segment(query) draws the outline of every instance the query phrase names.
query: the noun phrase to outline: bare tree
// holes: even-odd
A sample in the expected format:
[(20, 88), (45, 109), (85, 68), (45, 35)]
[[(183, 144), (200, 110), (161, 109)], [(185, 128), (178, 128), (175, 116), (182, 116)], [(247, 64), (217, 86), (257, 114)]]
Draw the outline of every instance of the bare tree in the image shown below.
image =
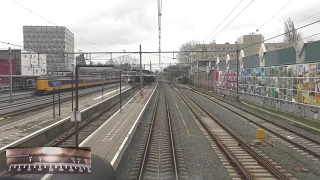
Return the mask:
[(196, 50), (196, 45), (201, 43), (199, 42), (194, 40), (190, 40), (192, 41), (189, 41), (185, 43), (180, 46), (179, 51), (180, 51), (178, 57), (179, 57), (178, 60), (180, 63), (187, 64), (191, 64), (193, 57), (194, 59), (195, 54), (191, 52), (186, 52), (189, 51)]
[(295, 28), (294, 22), (289, 18), (284, 22), (285, 27), (283, 28), (285, 28), (284, 31), (285, 29), (284, 40), (286, 42), (293, 42), (297, 41), (297, 32)]
[(105, 65), (113, 65), (114, 63), (114, 61), (110, 59), (111, 60), (107, 60), (105, 63)]
[(139, 61), (139, 59), (135, 57), (127, 55), (124, 56), (116, 57), (109, 61), (109, 64), (112, 64), (117, 67), (128, 67), (133, 68), (135, 64), (136, 65)]
[(135, 57), (131, 56), (122, 56), (118, 58), (119, 63), (121, 60), (121, 64), (124, 65), (131, 66), (138, 63), (139, 59)]

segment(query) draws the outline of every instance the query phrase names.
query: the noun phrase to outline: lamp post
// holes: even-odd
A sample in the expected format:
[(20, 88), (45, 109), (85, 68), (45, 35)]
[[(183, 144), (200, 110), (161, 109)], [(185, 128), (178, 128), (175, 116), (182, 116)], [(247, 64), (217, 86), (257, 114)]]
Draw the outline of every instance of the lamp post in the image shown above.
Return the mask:
[(73, 103), (74, 99), (74, 75), (73, 77), (74, 71), (75, 63), (70, 64), (72, 65), (71, 78), (71, 86), (72, 84), (71, 91), (71, 99), (72, 103), (71, 108), (72, 106), (72, 113), (74, 109), (73, 105), (74, 107), (74, 101)]
[[(110, 68), (110, 69), (114, 66), (100, 65), (76, 65), (75, 70), (75, 74), (76, 78), (75, 82), (76, 86), (76, 96), (75, 98), (76, 104), (74, 112), (74, 114), (75, 120), (74, 118), (75, 124), (75, 146), (77, 147), (79, 146), (78, 141), (79, 140), (78, 137), (78, 121), (81, 121), (81, 113), (77, 111), (79, 111), (79, 72), (80, 68)], [(77, 114), (79, 114), (79, 118), (77, 118)], [(71, 120), (73, 120), (72, 117)]]
[(237, 68), (236, 80), (237, 84), (235, 85), (237, 85), (236, 90), (237, 95), (236, 96), (236, 100), (239, 101), (239, 75), (238, 77), (239, 71), (239, 46), (237, 43), (237, 52), (236, 50), (237, 54), (237, 66), (236, 70)]
[(122, 93), (121, 89), (122, 87), (122, 83), (121, 80), (122, 82), (121, 75), (121, 71), (119, 72), (120, 74), (120, 96), (119, 94), (120, 98), (120, 112), (122, 112), (122, 96), (121, 91)]
[(104, 91), (104, 87), (103, 89), (104, 83), (103, 71), (101, 72), (102, 84), (102, 99), (103, 101)]

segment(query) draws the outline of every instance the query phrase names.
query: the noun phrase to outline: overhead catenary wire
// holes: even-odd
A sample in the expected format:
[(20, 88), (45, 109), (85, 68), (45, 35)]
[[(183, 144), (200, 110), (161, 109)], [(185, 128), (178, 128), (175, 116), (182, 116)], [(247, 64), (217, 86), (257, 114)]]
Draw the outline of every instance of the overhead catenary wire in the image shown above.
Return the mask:
[(218, 29), (224, 22), (235, 10), (243, 1), (244, 0), (241, 0), (232, 10), (220, 23), (207, 37), (203, 40), (204, 42)]
[[(294, 43), (301, 41), (315, 36), (320, 35), (320, 33), (315, 33), (315, 34), (305, 37), (295, 42), (291, 42), (287, 43), (281, 47), (283, 47)], [(226, 53), (225, 55), (227, 55)]]
[(159, 65), (160, 67), (161, 59), (161, 55), (160, 57), (161, 49), (161, 32), (162, 28), (161, 24), (162, 8), (162, 0), (157, 0), (158, 8), (158, 30), (159, 46), (159, 50), (158, 48), (159, 54)]
[(269, 22), (281, 11), (293, 0), (290, 0), (279, 10), (269, 19), (260, 27), (255, 31), (257, 32), (262, 28)]
[(150, 55), (157, 56), (159, 56), (170, 59), (173, 59), (173, 57), (170, 57), (156, 54), (150, 53)]
[(18, 45), (20, 44), (10, 42), (2, 41), (0, 39), (0, 43), (5, 44), (11, 45), (12, 46), (21, 47), (25, 50), (29, 51), (33, 51), (36, 52), (36, 50), (31, 49), (27, 48), (29, 49), (25, 49), (23, 45)]
[[(297, 25), (304, 21), (309, 19), (315, 16), (320, 14), (320, 12), (318, 12), (316, 13), (311, 15), (306, 18), (303, 19), (293, 24)], [(266, 35), (264, 36), (268, 36), (272, 34), (281, 30), (283, 30), (283, 28), (279, 29), (273, 32)]]
[[(46, 21), (51, 24), (55, 26), (59, 26), (58, 25), (47, 19), (42, 16), (31, 10), (25, 6), (21, 4), (14, 0), (11, 1), (13, 2), (25, 9), (33, 14), (34, 14), (45, 21)], [(106, 48), (106, 47), (99, 45), (83, 38), (75, 34), (74, 35), (74, 36), (81, 39), (82, 40), (94, 45), (99, 47), (102, 48)], [(115, 49), (108, 48), (108, 49), (115, 50)]]
[(236, 18), (250, 6), (254, 1), (255, 0), (253, 0), (243, 8), (230, 22), (222, 29), (212, 38), (211, 37), (210, 41), (216, 37), (218, 35), (232, 23)]
[[(244, 47), (240, 49), (239, 50), (239, 51), (253, 46), (257, 44), (263, 43), (267, 41), (271, 40), (284, 35), (291, 32), (301, 29), (302, 29), (309, 26), (313, 25), (319, 22), (320, 22), (320, 20), (319, 20), (308, 24), (295, 29), (296, 30), (292, 30), (281, 34), (279, 34), (270, 38), (268, 38), (262, 41), (254, 43), (248, 46)], [(297, 41), (301, 41), (301, 40), (309, 38), (320, 34), (320, 33), (315, 33), (317, 34), (314, 34), (310, 36), (304, 38), (300, 40)], [(285, 46), (293, 43), (295, 42), (290, 42), (288, 43), (282, 46)], [(221, 56), (225, 56), (230, 53), (227, 53)], [(234, 52), (233, 50), (232, 52)]]
[[(254, 43), (248, 46), (244, 47), (238, 50), (242, 50), (244, 49), (255, 45), (258, 44), (271, 40), (278, 37), (286, 34), (291, 32), (293, 31), (290, 31), (280, 34), (277, 35), (272, 37), (259, 42)], [(300, 27), (295, 29), (295, 31), (301, 29), (302, 29), (315, 24), (320, 22), (320, 20), (316, 20), (318, 21), (315, 21), (306, 25)], [(177, 53), (180, 51), (165, 51), (162, 53)], [(11, 44), (11, 45), (15, 45), (15, 44), (9, 43), (11, 42), (6, 42), (0, 41), (0, 43)], [(143, 53), (149, 53), (151, 54), (155, 52), (140, 52)], [(223, 52), (221, 51), (207, 51), (210, 52)], [(191, 51), (194, 52), (204, 52), (202, 51)], [(93, 52), (94, 54), (98, 54), (99, 52)], [(101, 54), (106, 52), (101, 52), (99, 53)], [(17, 46), (18, 46), (22, 47), (20, 45), (16, 45)], [(116, 52), (119, 53), (124, 53), (122, 52)], [(133, 52), (136, 53), (140, 53), (138, 52)], [(88, 52), (84, 52), (84, 54), (86, 53)], [(35, 53), (31, 53), (29, 54), (33, 54)], [(72, 54), (74, 53), (69, 53)], [(155, 55), (157, 54), (152, 54)], [(109, 51), (108, 53), (110, 53)], [(169, 58), (168, 56), (167, 58)], [(172, 58), (171, 56), (170, 58)]]
[(23, 46), (21, 45), (15, 44), (10, 42), (0, 41), (0, 43), (5, 44), (12, 45), (13, 46), (22, 47), (23, 49)]
[(284, 35), (300, 29), (302, 29), (311, 25), (313, 25), (320, 22), (320, 20), (316, 20), (318, 21), (315, 21), (306, 25), (300, 27), (290, 31), (274, 36), (270, 38), (268, 38), (264, 40), (254, 43), (248, 46), (244, 47), (238, 50), (242, 50), (253, 46), (257, 44), (264, 43), (266, 41), (268, 41)]
[(285, 46), (298, 42), (312, 37), (318, 35), (320, 35), (320, 31), (319, 33), (316, 33), (309, 36), (303, 38), (295, 42), (289, 42), (282, 46)]

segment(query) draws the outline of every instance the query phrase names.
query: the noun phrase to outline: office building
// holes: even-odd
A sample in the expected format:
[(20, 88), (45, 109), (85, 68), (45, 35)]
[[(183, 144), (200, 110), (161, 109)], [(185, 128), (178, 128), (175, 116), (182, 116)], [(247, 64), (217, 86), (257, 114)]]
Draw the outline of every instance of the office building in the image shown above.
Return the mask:
[[(65, 54), (68, 53), (74, 52), (74, 35), (66, 27), (60, 26), (23, 26), (23, 37), (24, 49), (31, 50), (35, 51), (35, 52), (43, 54), (47, 54), (46, 58), (47, 60), (47, 70), (48, 72), (72, 70), (72, 65), (74, 62), (74, 54)], [(55, 54), (48, 54), (53, 53)]]

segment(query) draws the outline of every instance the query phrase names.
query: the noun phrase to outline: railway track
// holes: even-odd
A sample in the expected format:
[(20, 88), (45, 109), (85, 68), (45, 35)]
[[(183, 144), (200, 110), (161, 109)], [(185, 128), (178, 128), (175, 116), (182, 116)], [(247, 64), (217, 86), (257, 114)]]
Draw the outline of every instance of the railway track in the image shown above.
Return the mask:
[(264, 129), (274, 135), (273, 140), (281, 140), (290, 144), (293, 148), (296, 147), (296, 149), (307, 153), (311, 160), (318, 161), (320, 160), (320, 142), (300, 133), (286, 127), (282, 125), (276, 123), (261, 116), (253, 114), (247, 110), (233, 106), (233, 105), (216, 98), (210, 95), (199, 92), (189, 89), (189, 90), (202, 96), (208, 99), (214, 103), (220, 106), (250, 122)]
[(146, 129), (142, 139), (140, 143), (140, 146), (136, 156), (135, 162), (131, 170), (130, 175), (130, 179), (171, 179), (187, 179), (187, 171), (184, 164), (183, 157), (181, 150), (180, 144), (174, 126), (171, 119), (168, 100), (166, 96), (165, 87), (164, 83), (159, 83), (158, 92), (157, 96), (155, 98), (155, 105), (153, 109), (148, 128)]
[(177, 93), (195, 116), (206, 132), (215, 143), (218, 147), (218, 151), (223, 153), (223, 157), (225, 157), (228, 161), (229, 166), (234, 169), (229, 171), (236, 172), (231, 175), (231, 178), (240, 179), (249, 179), (247, 180), (256, 179), (279, 179), (283, 180), (288, 179), (295, 179), (293, 176), (280, 167), (274, 162), (266, 156), (261, 154), (254, 149), (248, 144), (240, 137), (236, 134), (219, 119), (213, 114), (208, 111), (195, 101), (195, 100), (182, 90), (173, 87)]
[[(119, 108), (118, 106), (120, 102), (120, 99), (116, 98), (118, 99), (115, 100), (103, 110), (97, 113), (89, 118), (84, 120), (79, 123), (78, 129), (79, 137), (78, 142), (82, 142), (84, 140), (91, 134), (106, 121), (106, 119), (112, 116)], [(74, 137), (76, 132), (74, 127), (61, 135), (54, 140), (48, 143), (43, 145), (45, 147), (75, 147), (75, 142)], [(136, 88), (129, 93), (125, 96), (122, 97), (122, 103), (126, 103), (129, 100), (139, 87), (137, 85)], [(41, 177), (35, 174), (34, 174), (29, 177), (29, 178), (34, 179), (40, 179), (42, 176)], [(1, 175), (10, 176), (11, 176), (9, 173), (5, 172)]]
[[(176, 154), (175, 149), (175, 145), (173, 135), (170, 115), (169, 111), (168, 102), (165, 92), (164, 87), (160, 87), (155, 109), (154, 110), (146, 144), (139, 174), (138, 179), (179, 179)], [(163, 84), (160, 86), (164, 86)]]
[[(47, 100), (52, 100), (52, 93), (51, 95), (37, 96), (33, 95), (33, 96), (17, 98), (18, 99), (13, 99), (13, 101), (23, 100), (30, 99), (35, 99), (31, 101), (26, 101), (10, 104), (5, 104), (3, 107), (1, 104), (0, 109), (1, 110), (3, 110), (12, 108), (24, 105), (32, 104), (35, 103)], [(79, 89), (79, 93), (94, 92), (99, 92), (97, 91), (101, 90), (101, 86), (95, 86), (97, 87), (93, 87), (86, 89)], [(63, 98), (71, 96), (71, 91), (66, 91), (68, 92), (61, 92), (60, 96)], [(116, 86), (114, 85), (105, 85), (105, 89)], [(59, 93), (55, 93), (56, 97), (58, 94)], [(75, 93), (75, 88), (74, 90), (74, 95)], [(5, 101), (0, 101), (0, 102), (4, 102)]]
[[(34, 98), (34, 96), (32, 92), (22, 95), (17, 95), (13, 94), (13, 99), (11, 100), (16, 101), (25, 100), (27, 99)], [(10, 103), (9, 94), (8, 96), (4, 96), (0, 97), (0, 103)], [(14, 97), (14, 96), (19, 96), (15, 98)], [(23, 97), (18, 97), (21, 96)]]
[[(10, 117), (14, 116), (31, 111), (39, 109), (50, 106), (53, 104), (52, 100), (52, 96), (44, 98), (43, 98), (32, 101), (19, 103), (17, 104), (9, 105), (4, 107), (0, 107), (0, 111), (3, 111), (8, 109), (17, 108), (21, 106), (29, 105), (33, 105), (22, 109), (18, 109), (5, 113), (0, 114), (0, 117)], [(102, 90), (98, 88), (98, 89), (82, 93), (83, 94), (79, 94), (79, 97), (84, 97), (101, 91)], [(70, 94), (62, 95), (60, 103), (66, 102), (71, 100)], [(55, 104), (59, 104), (57, 98)]]
[[(99, 112), (98, 112), (93, 116), (86, 120), (79, 123), (78, 132), (79, 136), (78, 137), (78, 142), (82, 142), (84, 140), (106, 121), (105, 120), (112, 116), (118, 109), (116, 106), (119, 105), (120, 99), (117, 99), (117, 101), (115, 101), (103, 110)], [(46, 145), (49, 146), (62, 146), (66, 147), (75, 146), (75, 138), (73, 138), (76, 132), (75, 128), (73, 128), (63, 134), (55, 140)], [(136, 92), (137, 91), (133, 90), (130, 93), (123, 97), (122, 98), (122, 103), (124, 103), (129, 100), (132, 95), (132, 94)], [(138, 88), (137, 86), (136, 89)]]

